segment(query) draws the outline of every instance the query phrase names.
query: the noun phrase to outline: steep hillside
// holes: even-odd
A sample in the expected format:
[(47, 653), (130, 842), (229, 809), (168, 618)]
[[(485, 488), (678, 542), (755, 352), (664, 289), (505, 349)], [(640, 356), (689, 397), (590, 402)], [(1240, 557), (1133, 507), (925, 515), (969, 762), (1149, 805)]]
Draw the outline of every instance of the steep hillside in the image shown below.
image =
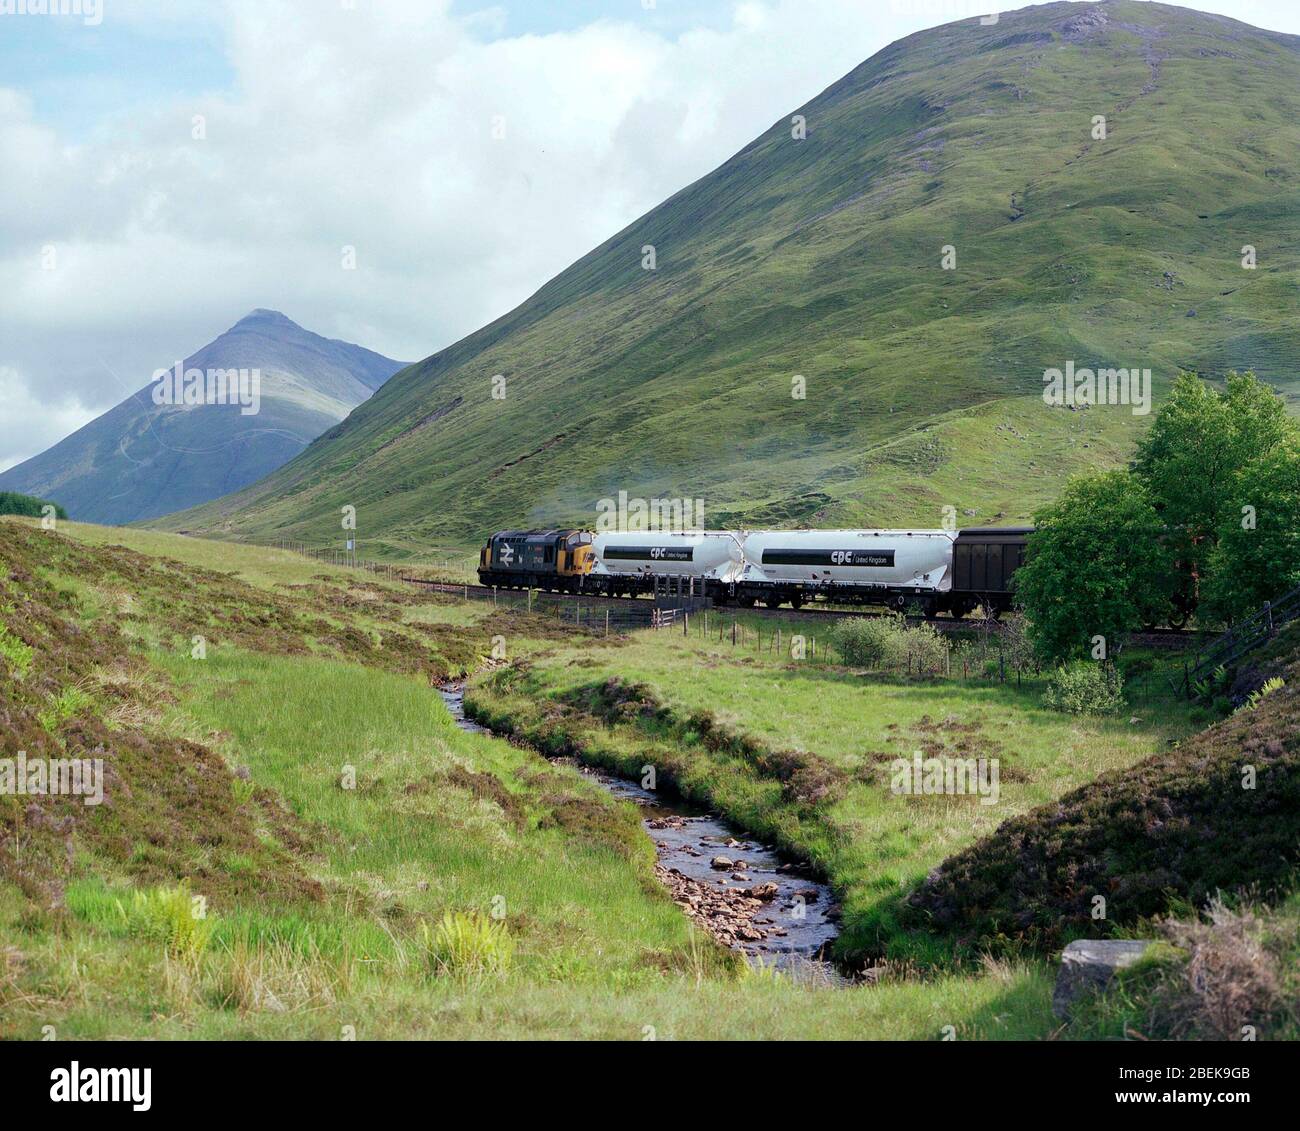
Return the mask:
[[(979, 520), (1022, 516), (1057, 491), (1066, 472), (1123, 459), (1144, 421), (1125, 406), (1074, 412), (1042, 403), (1043, 370), (1067, 365), (1151, 368), (1158, 390), (1182, 365), (1212, 376), (1247, 366), (1280, 385), (1295, 382), (1300, 336), (1295, 328), (1300, 202), (1300, 39), (1165, 5), (1106, 0), (1095, 4), (1051, 4), (1003, 14), (993, 27), (968, 19), (897, 41), (800, 108), (808, 136), (796, 140), (786, 116), (738, 154), (569, 267), (513, 312), (408, 370), (265, 482), (165, 524), (226, 537), (325, 539), (343, 502), (356, 505), (371, 540), (400, 555), (437, 542), (471, 542), (500, 525), (595, 520), (597, 500), (618, 495), (703, 497), (710, 523), (937, 522), (945, 504)], [(1242, 269), (1243, 246), (1257, 248), (1258, 268)], [(793, 376), (807, 378), (806, 400), (791, 397)], [(493, 376), (505, 376), (506, 398), (493, 399)], [(1106, 139), (1093, 138), (1095, 115), (1106, 116)], [(655, 247), (656, 269), (642, 269), (645, 245)], [(945, 247), (956, 248), (955, 270), (940, 265)]]
[(153, 382), (46, 451), (0, 474), (0, 488), (55, 498), (78, 520), (124, 524), (199, 504), (251, 484), (276, 469), (365, 400), (404, 364), (362, 348), (309, 333), (279, 312), (257, 309), (184, 362), (184, 369), (258, 369), (261, 375), (260, 404), (255, 414), (242, 414), (240, 404), (158, 405), (152, 400)]

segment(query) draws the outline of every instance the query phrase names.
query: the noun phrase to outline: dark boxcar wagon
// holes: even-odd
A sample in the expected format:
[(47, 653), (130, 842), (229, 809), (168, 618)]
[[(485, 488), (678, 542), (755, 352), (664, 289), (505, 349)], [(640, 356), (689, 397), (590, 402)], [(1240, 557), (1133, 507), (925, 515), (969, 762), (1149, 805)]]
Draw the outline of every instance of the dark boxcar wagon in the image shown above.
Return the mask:
[(1012, 576), (1024, 562), (1028, 535), (1034, 531), (1032, 527), (991, 528), (962, 528), (953, 544), (953, 613), (960, 616), (981, 604), (988, 613), (997, 614), (1012, 608)]

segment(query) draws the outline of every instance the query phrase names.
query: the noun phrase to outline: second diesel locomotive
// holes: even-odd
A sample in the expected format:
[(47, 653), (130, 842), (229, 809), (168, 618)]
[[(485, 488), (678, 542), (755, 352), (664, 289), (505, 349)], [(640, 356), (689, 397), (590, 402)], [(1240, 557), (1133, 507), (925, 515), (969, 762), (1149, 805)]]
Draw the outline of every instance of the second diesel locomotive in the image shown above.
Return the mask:
[(482, 584), (609, 596), (631, 596), (672, 588), (711, 598), (715, 604), (778, 607), (786, 603), (797, 609), (818, 598), (838, 603), (882, 605), (899, 609), (918, 607), (929, 617), (944, 612), (960, 617), (980, 606), (995, 616), (1011, 607), (1013, 573), (1023, 563), (1029, 527), (940, 530), (849, 530), (642, 532), (593, 533), (582, 529), (495, 533), (480, 553), (479, 577)]

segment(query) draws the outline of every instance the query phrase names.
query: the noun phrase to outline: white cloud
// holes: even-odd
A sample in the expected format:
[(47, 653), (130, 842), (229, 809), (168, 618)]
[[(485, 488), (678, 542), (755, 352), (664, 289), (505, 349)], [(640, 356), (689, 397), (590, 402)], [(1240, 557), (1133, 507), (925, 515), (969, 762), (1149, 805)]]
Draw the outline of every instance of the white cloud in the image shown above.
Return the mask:
[[(73, 398), (54, 399), (45, 394), (36, 395), (20, 374), (11, 368), (0, 366), (0, 403), (5, 407), (0, 419), (0, 453), (13, 452), (32, 454), (48, 447), (93, 419), (98, 414)], [(26, 457), (20, 454), (6, 457), (0, 456), (0, 471), (4, 471)]]

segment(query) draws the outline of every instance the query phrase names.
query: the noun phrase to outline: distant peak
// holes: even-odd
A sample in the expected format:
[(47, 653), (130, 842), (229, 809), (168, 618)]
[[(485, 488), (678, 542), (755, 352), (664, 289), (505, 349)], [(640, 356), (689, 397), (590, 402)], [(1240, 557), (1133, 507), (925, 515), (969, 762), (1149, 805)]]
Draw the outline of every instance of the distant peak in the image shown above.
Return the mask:
[(253, 326), (270, 326), (291, 327), (297, 329), (302, 329), (281, 312), (264, 308), (257, 308), (239, 320), (234, 328)]

